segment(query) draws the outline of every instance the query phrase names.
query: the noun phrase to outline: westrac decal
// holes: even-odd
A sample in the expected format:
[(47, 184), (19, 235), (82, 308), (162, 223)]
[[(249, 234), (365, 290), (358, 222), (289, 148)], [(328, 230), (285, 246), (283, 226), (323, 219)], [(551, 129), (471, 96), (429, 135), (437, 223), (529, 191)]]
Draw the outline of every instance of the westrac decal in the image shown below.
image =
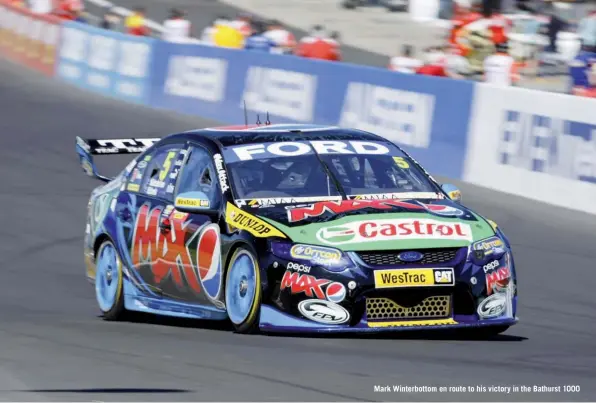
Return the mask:
[(322, 228), (316, 234), (318, 240), (329, 245), (337, 245), (384, 241), (415, 240), (451, 240), (472, 241), (472, 231), (470, 225), (457, 222), (444, 222), (431, 219), (418, 219), (408, 218), (406, 219), (362, 220), (339, 225)]

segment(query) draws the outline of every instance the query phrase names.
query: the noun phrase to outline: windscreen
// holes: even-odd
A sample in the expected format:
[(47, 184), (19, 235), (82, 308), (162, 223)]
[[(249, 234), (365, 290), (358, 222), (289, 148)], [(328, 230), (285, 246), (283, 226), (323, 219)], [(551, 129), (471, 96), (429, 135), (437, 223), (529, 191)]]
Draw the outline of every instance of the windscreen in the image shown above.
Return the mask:
[(262, 143), (229, 147), (224, 148), (224, 157), (234, 184), (235, 197), (239, 199), (284, 198), (338, 198), (343, 191), (347, 196), (386, 195), (392, 198), (439, 198), (437, 186), (398, 148), (388, 142), (360, 141), (300, 141), (294, 142)]

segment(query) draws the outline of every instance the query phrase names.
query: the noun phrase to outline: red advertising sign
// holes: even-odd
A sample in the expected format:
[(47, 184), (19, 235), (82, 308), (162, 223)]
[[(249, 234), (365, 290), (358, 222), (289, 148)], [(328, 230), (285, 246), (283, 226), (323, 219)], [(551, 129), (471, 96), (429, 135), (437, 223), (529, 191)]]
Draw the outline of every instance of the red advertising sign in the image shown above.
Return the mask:
[(0, 0), (0, 53), (15, 61), (48, 75), (53, 75), (56, 62), (59, 40), (61, 19), (50, 15), (34, 14), (24, 7), (13, 6), (9, 0)]

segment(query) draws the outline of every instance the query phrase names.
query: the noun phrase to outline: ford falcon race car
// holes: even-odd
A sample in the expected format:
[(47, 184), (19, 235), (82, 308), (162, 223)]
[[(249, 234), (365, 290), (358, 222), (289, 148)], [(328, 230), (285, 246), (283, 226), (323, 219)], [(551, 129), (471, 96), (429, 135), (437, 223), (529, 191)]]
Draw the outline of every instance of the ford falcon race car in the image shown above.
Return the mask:
[[(498, 225), (461, 205), (461, 194), (454, 186), (438, 184), (413, 158), (396, 145), (379, 136), (364, 131), (306, 125), (269, 125), (205, 129), (170, 135), (162, 139), (76, 139), (76, 149), (84, 172), (107, 183), (95, 189), (89, 198), (84, 247), (87, 278), (94, 284), (97, 302), (105, 320), (119, 320), (130, 310), (180, 317), (230, 321), (238, 332), (266, 331), (307, 332), (364, 332), (451, 328), (470, 328), (483, 334), (498, 334), (516, 323), (516, 276), (510, 244)], [(118, 176), (111, 178), (98, 174), (92, 155), (140, 153)]]

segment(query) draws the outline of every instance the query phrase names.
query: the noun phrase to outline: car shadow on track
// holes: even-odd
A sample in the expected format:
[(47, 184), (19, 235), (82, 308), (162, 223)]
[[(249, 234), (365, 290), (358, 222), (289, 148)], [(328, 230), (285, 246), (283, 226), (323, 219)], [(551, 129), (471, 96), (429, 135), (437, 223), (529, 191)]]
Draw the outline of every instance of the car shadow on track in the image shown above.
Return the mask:
[[(249, 336), (288, 337), (326, 338), (329, 339), (384, 339), (407, 340), (433, 340), (456, 341), (480, 341), (503, 342), (519, 342), (528, 340), (528, 337), (504, 334), (488, 336), (461, 329), (459, 330), (452, 329), (450, 330), (435, 330), (431, 331), (417, 330), (413, 330), (390, 333), (336, 333), (332, 334), (326, 333), (288, 333), (260, 332)], [(178, 318), (154, 315), (134, 312), (129, 314), (126, 321), (130, 323), (163, 326), (230, 332), (234, 331), (233, 327), (229, 321), (211, 321), (207, 320)]]
[(411, 330), (407, 331), (388, 333), (361, 333), (309, 334), (306, 336), (302, 333), (268, 333), (269, 336), (278, 337), (304, 337), (315, 338), (338, 339), (358, 339), (411, 340), (459, 341), (479, 341), (502, 342), (521, 342), (529, 339), (527, 337), (503, 334), (489, 336), (462, 331), (449, 330), (417, 331)]
[(215, 321), (200, 319), (192, 319), (163, 316), (156, 315), (138, 312), (127, 312), (126, 322), (136, 324), (153, 325), (174, 327), (183, 328), (192, 328), (208, 330), (232, 332), (233, 331), (233, 327), (230, 322), (225, 320), (221, 321)]

